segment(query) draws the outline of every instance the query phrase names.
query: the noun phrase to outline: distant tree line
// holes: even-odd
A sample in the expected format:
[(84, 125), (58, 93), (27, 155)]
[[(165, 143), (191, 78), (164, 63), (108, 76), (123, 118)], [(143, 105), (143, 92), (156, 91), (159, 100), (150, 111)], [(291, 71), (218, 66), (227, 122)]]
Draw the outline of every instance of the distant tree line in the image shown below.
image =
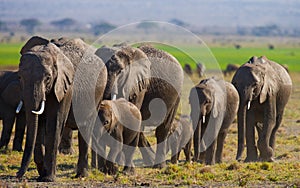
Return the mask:
[[(300, 28), (282, 28), (276, 24), (262, 26), (244, 27), (238, 27), (234, 28), (228, 27), (224, 29), (224, 27), (204, 27), (196, 29), (196, 27), (192, 26), (186, 22), (176, 18), (172, 18), (168, 22), (185, 28), (190, 29), (197, 34), (204, 34), (221, 35), (228, 34), (244, 36), (244, 35), (251, 36), (291, 36), (300, 37)], [(42, 25), (44, 30), (50, 27), (51, 28), (58, 31), (83, 32), (89, 32), (97, 36), (108, 32), (116, 28), (118, 26), (113, 24), (106, 21), (88, 24), (79, 22), (71, 18), (65, 18), (57, 20), (52, 21), (49, 23), (43, 23), (38, 19), (34, 18), (22, 19), (18, 24), (29, 34), (34, 34)], [(154, 22), (142, 22), (137, 25), (137, 29), (141, 29), (146, 32), (151, 32), (152, 29), (155, 29), (159, 26)], [(19, 29), (18, 27), (11, 27), (9, 23), (0, 19), (0, 31), (10, 32), (12, 33)]]

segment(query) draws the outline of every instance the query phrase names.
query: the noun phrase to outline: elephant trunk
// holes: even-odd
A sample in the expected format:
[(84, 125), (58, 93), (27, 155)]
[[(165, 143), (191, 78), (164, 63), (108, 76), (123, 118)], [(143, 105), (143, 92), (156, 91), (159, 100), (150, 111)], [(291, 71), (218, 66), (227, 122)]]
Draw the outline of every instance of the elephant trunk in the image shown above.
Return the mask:
[(36, 140), (38, 125), (38, 115), (34, 114), (33, 114), (29, 111), (26, 113), (27, 122), (26, 141), (25, 148), (22, 159), (21, 166), (21, 167), (17, 173), (17, 178), (21, 178), (24, 175), (28, 168), (33, 153)]
[(238, 111), (238, 144), (238, 148), (237, 153), (236, 160), (240, 161), (241, 159), (242, 154), (244, 150), (245, 140), (245, 134), (246, 120), (246, 116), (247, 104), (240, 104)]
[(103, 100), (111, 100), (111, 99), (115, 97), (113, 96), (112, 98), (111, 94), (115, 91), (112, 91), (115, 89), (114, 86), (116, 78), (116, 74), (109, 71), (108, 72), (108, 77), (106, 86), (103, 97)]

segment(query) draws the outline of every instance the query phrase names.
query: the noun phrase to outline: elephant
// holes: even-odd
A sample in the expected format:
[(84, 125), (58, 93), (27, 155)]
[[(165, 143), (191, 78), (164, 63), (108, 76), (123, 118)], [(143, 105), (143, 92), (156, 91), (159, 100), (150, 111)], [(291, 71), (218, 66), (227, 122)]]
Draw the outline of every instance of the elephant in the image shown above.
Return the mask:
[(193, 139), (194, 143), (194, 161), (204, 162), (209, 165), (222, 162), (222, 155), (224, 142), (228, 132), (229, 128), (233, 121), (236, 115), (238, 109), (239, 103), (239, 96), (237, 91), (232, 84), (223, 80), (219, 80), (215, 78), (210, 78), (201, 80), (199, 84), (192, 88), (190, 92), (189, 100), (191, 107), (191, 117), (194, 131), (195, 130)]
[[(140, 111), (137, 107), (123, 98), (120, 98), (116, 100), (103, 100), (100, 105), (99, 113), (98, 114), (100, 122), (96, 123), (96, 128), (105, 129), (108, 137), (103, 136), (99, 138), (98, 146), (110, 145), (110, 149), (109, 153), (106, 157), (106, 147), (101, 148), (102, 153), (101, 156), (104, 163), (105, 168), (100, 170), (106, 173), (111, 174), (116, 174), (117, 170), (116, 162), (117, 163), (125, 164), (124, 165), (123, 173), (134, 173), (133, 155), (138, 144), (141, 127), (141, 123), (142, 119)], [(117, 160), (118, 155), (125, 157), (125, 161)]]
[(176, 113), (180, 101), (180, 97), (183, 84), (183, 71), (181, 66), (177, 60), (171, 55), (161, 50), (159, 50), (149, 45), (144, 45), (137, 48), (129, 46), (125, 46), (117, 48), (99, 48), (95, 53), (104, 60), (108, 71), (108, 76), (106, 88), (104, 94), (104, 99), (110, 99), (114, 100), (122, 97), (131, 102), (140, 109), (142, 116), (142, 128), (151, 125), (156, 126), (155, 134), (158, 146), (156, 150), (155, 159), (154, 158), (152, 149), (143, 132), (140, 133), (139, 146), (143, 156), (144, 162), (147, 166), (153, 166), (159, 168), (163, 167), (166, 163), (165, 158), (167, 146), (166, 139), (171, 128), (171, 125)]
[[(238, 69), (233, 77), (232, 82), (238, 91), (240, 98), (240, 103), (238, 113), (238, 147), (236, 159), (240, 161), (244, 148), (245, 134), (246, 136), (247, 156), (244, 162), (257, 161), (274, 161), (274, 155), (276, 131), (277, 131), (282, 121), (284, 109), (290, 97), (292, 86), (292, 82), (290, 77), (286, 70), (280, 65), (268, 59), (264, 56), (259, 57), (253, 56), (244, 64)], [(255, 127), (256, 127), (258, 134), (257, 146), (255, 142)], [(258, 157), (257, 147), (261, 155)]]
[(90, 130), (94, 127), (97, 116), (97, 109), (103, 97), (104, 90), (106, 86), (107, 72), (106, 68), (102, 60), (95, 55), (93, 49), (89, 49), (88, 45), (80, 39), (68, 39), (66, 38), (54, 39), (50, 41), (41, 37), (35, 36), (28, 40), (21, 50), (21, 57), (18, 72), (22, 90), (21, 93), (25, 108), (27, 128), (25, 149), (23, 155), (21, 166), (17, 174), (17, 178), (21, 178), (25, 173), (30, 162), (31, 157), (34, 151), (34, 159), (39, 175), (38, 181), (55, 181), (57, 151), (63, 127), (66, 126), (73, 129), (81, 128), (79, 132), (79, 154), (76, 177), (80, 177), (87, 176), (88, 162), (88, 144), (89, 140), (84, 141), (84, 134), (90, 136)]
[(233, 74), (231, 73), (234, 73), (239, 67), (239, 65), (237, 64), (228, 64), (226, 68), (223, 72), (224, 76), (231, 75)]
[(198, 74), (198, 75), (200, 78), (204, 76), (204, 73), (206, 69), (205, 65), (201, 63), (197, 63), (196, 66), (196, 71)]
[(178, 162), (181, 150), (182, 150), (183, 148), (187, 163), (191, 161), (191, 150), (193, 133), (193, 129), (190, 121), (190, 117), (186, 115), (182, 115), (178, 118), (175, 118), (172, 124), (172, 126), (170, 132), (170, 137), (168, 140), (168, 148), (171, 148), (171, 161), (174, 165)]
[(185, 64), (184, 66), (184, 70), (186, 74), (191, 75), (193, 74), (191, 66), (189, 64)]
[(16, 119), (15, 135), (13, 142), (13, 150), (18, 151), (22, 151), (22, 144), (25, 130), (26, 122), (25, 112), (26, 111), (22, 110), (17, 113), (16, 112), (20, 99), (20, 91), (21, 93), (20, 83), (18, 77), (18, 72), (12, 71), (0, 71), (0, 119), (2, 119), (3, 128), (0, 141), (0, 148), (8, 148), (8, 146), (12, 132), (13, 126)]

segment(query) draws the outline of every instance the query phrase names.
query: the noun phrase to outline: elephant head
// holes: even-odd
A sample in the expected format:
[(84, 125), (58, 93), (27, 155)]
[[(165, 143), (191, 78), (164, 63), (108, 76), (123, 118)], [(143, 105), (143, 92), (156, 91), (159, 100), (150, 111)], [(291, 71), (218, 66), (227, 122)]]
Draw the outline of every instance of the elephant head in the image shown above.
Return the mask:
[(105, 100), (101, 102), (99, 109), (99, 118), (103, 126), (106, 130), (108, 133), (112, 133), (113, 129), (114, 130), (117, 120), (112, 108), (112, 105), (110, 100)]
[(114, 100), (116, 96), (123, 97), (131, 102), (135, 103), (134, 99), (138, 92), (143, 88), (147, 87), (147, 82), (146, 80), (150, 78), (150, 67), (151, 63), (148, 58), (146, 54), (142, 51), (140, 49), (128, 46), (126, 46), (119, 48), (106, 48), (106, 50), (102, 49), (102, 54), (98, 55), (106, 62), (106, 66), (108, 71), (108, 79), (105, 91), (104, 98), (109, 100), (112, 94)]
[(269, 60), (265, 56), (259, 57), (253, 56), (249, 61), (242, 65), (236, 72), (232, 80), (232, 84), (236, 87), (240, 97), (240, 101), (238, 113), (238, 145), (237, 160), (240, 160), (244, 147), (245, 132), (246, 120), (246, 113), (251, 107), (251, 103), (256, 100), (259, 104), (263, 104), (267, 100), (268, 96), (274, 95), (274, 91), (278, 89), (278, 86), (276, 85), (275, 78), (276, 75), (273, 75), (270, 71), (271, 68), (269, 64)]
[(22, 177), (28, 167), (33, 151), (36, 139), (38, 123), (38, 115), (44, 114), (44, 111), (51, 113), (51, 109), (47, 109), (47, 98), (56, 98), (57, 103), (60, 103), (64, 98), (64, 97), (71, 87), (74, 75), (74, 69), (72, 64), (66, 56), (61, 52), (59, 48), (45, 39), (38, 37), (32, 37), (24, 46), (21, 51), (21, 57), (19, 67), (19, 77), (22, 89), (21, 93), (24, 103), (26, 111), (27, 127), (26, 143), (22, 161), (21, 168), (17, 175), (18, 177)]

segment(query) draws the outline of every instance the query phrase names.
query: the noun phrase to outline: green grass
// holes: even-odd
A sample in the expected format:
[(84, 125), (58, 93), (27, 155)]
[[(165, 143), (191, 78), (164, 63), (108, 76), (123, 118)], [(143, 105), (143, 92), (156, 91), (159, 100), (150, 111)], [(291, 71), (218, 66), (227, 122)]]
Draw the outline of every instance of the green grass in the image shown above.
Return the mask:
[[(288, 65), (290, 71), (300, 72), (300, 48), (276, 48), (272, 50), (265, 48), (245, 48), (237, 49), (230, 47), (213, 47), (209, 49), (202, 46), (198, 47), (187, 47), (183, 46), (176, 48), (164, 45), (155, 45), (158, 47), (169, 52), (177, 58), (179, 62), (183, 65), (187, 63), (192, 65), (192, 68), (195, 68), (197, 62), (205, 62), (207, 69), (214, 68), (218, 68), (219, 65), (222, 70), (225, 69), (228, 63), (237, 64), (242, 64), (246, 62), (250, 57), (254, 56), (260, 56), (265, 55), (270, 59), (279, 63)], [(19, 63), (20, 56), (19, 52), (23, 44), (20, 43), (16, 44), (0, 44), (0, 66), (17, 66)], [(214, 58), (216, 58), (218, 65), (214, 63)], [(194, 56), (194, 59), (190, 58)]]

